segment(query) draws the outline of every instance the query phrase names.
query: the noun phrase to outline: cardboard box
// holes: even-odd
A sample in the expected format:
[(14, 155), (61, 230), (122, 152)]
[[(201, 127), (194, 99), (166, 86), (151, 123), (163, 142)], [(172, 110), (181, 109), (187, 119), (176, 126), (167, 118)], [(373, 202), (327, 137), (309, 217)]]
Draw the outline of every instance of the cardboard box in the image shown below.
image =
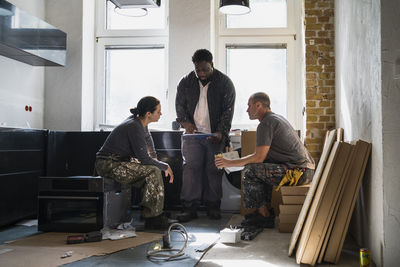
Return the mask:
[(283, 195), (305, 195), (303, 196), (307, 195), (308, 192), (310, 187), (310, 184), (306, 185), (296, 186), (283, 186), (280, 188), (282, 196)]
[(288, 195), (290, 196), (284, 196), (283, 194), (282, 199), (283, 204), (303, 204), (305, 200), (306, 196), (305, 195), (303, 196), (294, 196)]
[(295, 227), (296, 223), (279, 223), (279, 232), (286, 233), (292, 233)]
[(280, 214), (300, 214), (301, 210), (303, 205), (279, 205), (279, 208)]
[(251, 154), (255, 152), (256, 144), (256, 131), (242, 131), (241, 134), (241, 157), (243, 157)]
[(279, 218), (280, 223), (294, 223), (294, 224), (296, 223), (299, 216), (299, 214), (281, 214), (280, 213)]

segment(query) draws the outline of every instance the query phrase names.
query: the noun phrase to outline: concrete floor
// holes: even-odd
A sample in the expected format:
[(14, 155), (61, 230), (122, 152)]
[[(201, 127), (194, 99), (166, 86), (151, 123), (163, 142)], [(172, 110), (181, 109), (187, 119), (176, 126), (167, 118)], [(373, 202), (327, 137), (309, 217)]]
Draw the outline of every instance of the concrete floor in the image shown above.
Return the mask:
[[(225, 244), (218, 242), (205, 254), (197, 266), (204, 267), (229, 266), (249, 266), (253, 267), (264, 266), (268, 267), (283, 266), (299, 266), (296, 261), (294, 256), (288, 258), (288, 249), (292, 233), (280, 233), (276, 227), (275, 229), (265, 229), (253, 241), (244, 241), (234, 244)], [(333, 266), (342, 267), (359, 266), (359, 249), (351, 239), (345, 241), (345, 243), (343, 251), (338, 265), (323, 263), (319, 266)], [(242, 216), (235, 215), (228, 224), (236, 224), (241, 222)], [(301, 264), (300, 266), (309, 266)]]
[[(282, 266), (299, 266), (296, 262), (294, 257), (287, 256), (291, 233), (280, 233), (276, 227), (275, 229), (266, 229), (261, 233), (252, 241), (244, 241), (234, 244), (224, 244), (220, 242), (217, 236), (215, 245), (209, 248), (206, 253), (196, 253), (193, 248), (202, 244), (193, 243), (189, 245), (185, 256), (182, 260), (178, 260), (173, 262), (151, 262), (146, 259), (144, 252), (148, 245), (144, 245), (134, 248), (128, 249), (115, 253), (99, 257), (92, 257), (79, 261), (65, 265), (63, 266), (120, 266), (199, 266), (204, 267), (227, 266), (265, 266), (269, 267)], [(202, 212), (199, 218), (187, 224), (184, 224), (192, 235), (201, 234), (215, 235), (226, 226), (233, 225), (239, 225), (242, 219), (240, 215), (233, 215), (229, 213), (225, 213), (220, 221), (209, 220)], [(338, 265), (322, 264), (320, 266), (337, 266), (342, 267), (355, 266), (359, 266), (359, 248), (350, 239), (345, 242), (343, 251)], [(16, 226), (7, 228), (6, 232), (0, 228), (0, 239), (1, 243), (7, 240), (19, 238), (32, 234), (32, 226), (30, 231), (20, 226)], [(181, 246), (177, 243), (177, 247)]]

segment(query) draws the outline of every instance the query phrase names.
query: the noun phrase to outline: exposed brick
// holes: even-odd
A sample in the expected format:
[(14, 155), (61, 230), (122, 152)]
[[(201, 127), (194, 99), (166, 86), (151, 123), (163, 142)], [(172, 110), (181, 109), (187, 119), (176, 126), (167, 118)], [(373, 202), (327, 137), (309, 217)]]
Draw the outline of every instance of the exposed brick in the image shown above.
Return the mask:
[[(323, 25), (321, 24), (306, 24), (306, 29), (309, 30), (321, 30), (323, 27)], [(324, 27), (325, 29), (325, 26)]]
[(328, 35), (328, 31), (318, 31), (317, 36), (320, 37), (327, 37)]
[(307, 73), (306, 75), (306, 79), (316, 79), (317, 77), (316, 73)]
[(329, 108), (325, 109), (325, 114), (327, 115), (330, 114), (328, 115), (335, 114), (335, 112), (334, 108)]
[(305, 8), (307, 9), (311, 9), (315, 8), (316, 4), (315, 1), (307, 1), (305, 4)]
[(317, 22), (317, 18), (315, 17), (307, 17), (306, 20), (306, 24), (315, 24)]
[(321, 8), (322, 7), (329, 7), (329, 5), (330, 3), (326, 1), (317, 1), (317, 6)]
[(313, 115), (314, 116), (307, 116), (307, 122), (317, 122), (318, 121), (318, 117)]
[(330, 116), (319, 116), (319, 121), (322, 122), (329, 122), (330, 120)]
[(318, 64), (323, 65), (323, 64), (328, 65), (332, 64), (331, 63), (331, 60), (330, 59), (326, 59), (322, 58), (318, 60)]
[(313, 10), (309, 9), (309, 10), (306, 9), (305, 11), (306, 17), (309, 16), (321, 16), (322, 14), (321, 10)]
[(321, 72), (321, 68), (322, 70), (321, 66), (306, 66), (306, 71), (309, 72)]
[(318, 23), (325, 23), (330, 21), (330, 17), (326, 16), (322, 16), (324, 17), (318, 17)]
[(329, 79), (330, 77), (330, 73), (320, 73), (319, 78), (324, 79)]
[(331, 102), (329, 101), (319, 101), (319, 107), (331, 107)]
[(312, 37), (316, 36), (316, 31), (312, 31), (308, 30), (305, 32), (305, 37)]
[(306, 82), (306, 86), (309, 87), (311, 87), (317, 85), (317, 84), (316, 80), (307, 80)]
[(324, 82), (325, 86), (334, 86), (335, 84), (335, 80), (325, 80), (325, 84)]
[[(319, 115), (323, 115), (324, 113), (324, 109), (322, 108), (306, 108), (306, 110), (307, 114), (312, 115), (310, 114)], [(327, 114), (329, 114), (328, 112)]]

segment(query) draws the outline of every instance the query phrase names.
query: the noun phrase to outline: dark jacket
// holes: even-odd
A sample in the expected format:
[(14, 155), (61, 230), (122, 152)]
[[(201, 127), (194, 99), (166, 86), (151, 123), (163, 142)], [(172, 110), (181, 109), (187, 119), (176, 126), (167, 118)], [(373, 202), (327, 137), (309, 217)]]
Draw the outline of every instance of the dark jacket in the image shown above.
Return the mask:
[[(233, 84), (229, 77), (216, 69), (215, 68), (212, 75), (210, 78), (210, 82), (207, 93), (207, 99), (209, 112), (211, 131), (213, 132), (221, 132), (223, 136), (222, 142), (226, 142), (228, 138), (234, 111), (235, 95), (235, 89)], [(181, 123), (186, 121), (194, 124), (194, 113), (199, 99), (200, 91), (199, 81), (194, 71), (189, 73), (189, 74), (182, 78), (178, 85), (175, 104), (176, 106), (177, 122)]]

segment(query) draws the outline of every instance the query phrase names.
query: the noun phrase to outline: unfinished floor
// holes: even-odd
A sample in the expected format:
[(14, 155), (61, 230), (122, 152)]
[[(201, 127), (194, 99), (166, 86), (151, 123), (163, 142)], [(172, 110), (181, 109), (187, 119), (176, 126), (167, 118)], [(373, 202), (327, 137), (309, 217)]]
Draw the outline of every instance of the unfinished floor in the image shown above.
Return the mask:
[[(204, 266), (210, 267), (219, 266), (299, 266), (296, 262), (294, 257), (288, 257), (287, 254), (291, 233), (279, 233), (278, 229), (266, 229), (261, 233), (252, 241), (242, 241), (236, 244), (223, 244), (218, 241), (218, 236), (219, 230), (230, 224), (240, 224), (242, 217), (236, 214), (224, 213), (222, 219), (218, 221), (208, 219), (204, 213), (200, 213), (199, 218), (185, 225), (189, 233), (196, 235), (202, 235), (216, 241), (205, 253), (198, 253), (194, 252), (193, 247), (188, 246), (187, 255), (180, 260), (166, 262), (160, 261), (148, 261), (145, 254), (148, 245), (144, 245), (103, 256), (95, 256), (64, 265), (63, 266), (130, 266)], [(338, 265), (322, 263), (321, 266), (359, 266), (359, 249), (351, 239), (347, 239)], [(31, 227), (12, 226), (0, 229), (0, 244), (8, 240), (18, 239), (36, 233), (36, 227)], [(173, 246), (181, 246), (179, 241), (172, 243)], [(0, 255), (0, 266), (2, 266), (1, 261), (1, 252)]]

